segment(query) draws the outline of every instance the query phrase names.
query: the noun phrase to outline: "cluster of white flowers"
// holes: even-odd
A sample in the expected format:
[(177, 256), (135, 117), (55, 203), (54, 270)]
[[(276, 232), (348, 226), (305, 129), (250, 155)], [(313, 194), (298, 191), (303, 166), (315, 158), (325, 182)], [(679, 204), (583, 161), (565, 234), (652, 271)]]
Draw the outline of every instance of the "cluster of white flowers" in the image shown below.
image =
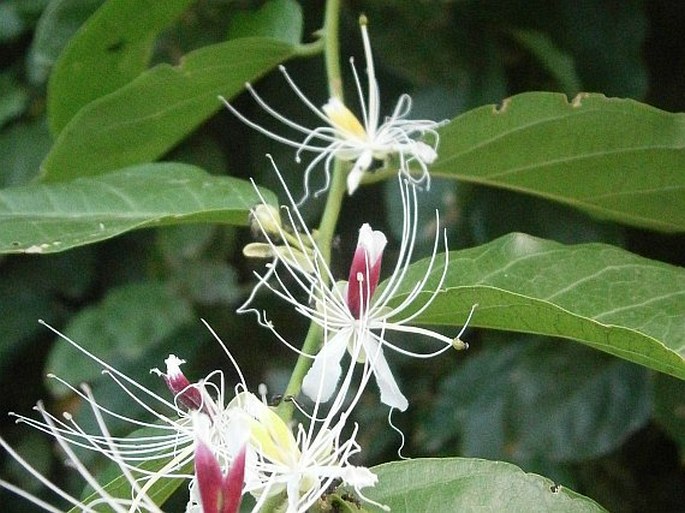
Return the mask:
[[(454, 338), (410, 324), (430, 306), (443, 286), (448, 264), (446, 235), (436, 228), (434, 244), (426, 268), (418, 278), (410, 270), (417, 234), (417, 186), (429, 186), (428, 166), (437, 158), (438, 122), (408, 119), (412, 101), (403, 94), (391, 115), (381, 122), (379, 94), (365, 17), (361, 21), (368, 80), (366, 100), (357, 70), (351, 62), (361, 108), (361, 121), (335, 96), (319, 110), (300, 90), (282, 66), (281, 71), (294, 92), (326, 125), (310, 129), (288, 119), (269, 106), (248, 83), (247, 89), (266, 112), (305, 135), (301, 142), (277, 135), (250, 121), (224, 100), (228, 108), (242, 121), (271, 137), (296, 147), (296, 161), (305, 150), (317, 153), (305, 170), (305, 198), (296, 203), (272, 159), (272, 164), (288, 198), (287, 205), (277, 210), (264, 200), (252, 210), (252, 220), (261, 241), (246, 245), (244, 255), (269, 259), (264, 273), (256, 272), (257, 283), (238, 313), (255, 312), (259, 323), (273, 332), (279, 340), (312, 363), (302, 382), (302, 391), (313, 403), (306, 409), (294, 400), (302, 421), (288, 423), (267, 403), (264, 392), (253, 394), (229, 350), (210, 328), (229, 359), (237, 378), (235, 386), (227, 388), (225, 374), (219, 369), (192, 383), (180, 369), (185, 360), (169, 354), (164, 371), (153, 369), (169, 389), (167, 394), (158, 394), (91, 353), (55, 329), (56, 334), (102, 368), (126, 396), (152, 420), (144, 420), (110, 408), (96, 399), (87, 385), (75, 387), (52, 375), (88, 405), (99, 431), (93, 433), (68, 414), (53, 415), (38, 403), (39, 419), (15, 414), (16, 420), (52, 436), (93, 493), (86, 498), (71, 497), (43, 476), (0, 438), (0, 446), (69, 506), (89, 513), (105, 505), (115, 512), (160, 512), (153, 491), (167, 480), (185, 480), (189, 492), (186, 513), (236, 513), (245, 494), (253, 496), (255, 513), (267, 506), (288, 513), (304, 513), (339, 483), (353, 489), (363, 501), (382, 507), (364, 496), (362, 489), (374, 486), (378, 478), (368, 469), (351, 463), (353, 456), (362, 450), (356, 440), (358, 426), (348, 419), (372, 377), (380, 392), (380, 401), (392, 410), (406, 411), (408, 404), (384, 356), (389, 350), (415, 358), (429, 358), (448, 350), (466, 348), (460, 338), (464, 329)], [(326, 190), (334, 159), (351, 162), (347, 177), (348, 193), (353, 194), (376, 159), (397, 167), (403, 213), (402, 235), (397, 259), (388, 278), (380, 285), (382, 257), (389, 240), (367, 223), (360, 226), (357, 247), (351, 259), (347, 281), (337, 280), (298, 208), (309, 194), (309, 175), (318, 164), (323, 163)], [(317, 354), (306, 354), (282, 336), (263, 311), (254, 306), (261, 291), (275, 295), (320, 328), (322, 341)], [(113, 461), (122, 477), (110, 485), (98, 484), (74, 450), (91, 450)], [(439, 345), (435, 351), (417, 354), (396, 341), (408, 333), (427, 337)], [(54, 513), (62, 510), (3, 480), (0, 486)], [(112, 436), (106, 420), (126, 421), (134, 433), (127, 437)], [(416, 139), (427, 135), (431, 144)]]

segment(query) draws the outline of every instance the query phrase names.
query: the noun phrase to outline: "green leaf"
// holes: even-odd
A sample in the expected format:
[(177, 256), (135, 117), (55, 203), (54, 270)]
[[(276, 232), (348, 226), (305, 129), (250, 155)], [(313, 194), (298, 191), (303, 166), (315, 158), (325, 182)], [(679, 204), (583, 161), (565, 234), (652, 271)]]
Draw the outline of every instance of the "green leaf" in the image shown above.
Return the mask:
[[(517, 467), (508, 463), (464, 458), (447, 458), (443, 459), (417, 459), (385, 464), (372, 468), (380, 480), (375, 487), (364, 490), (365, 495), (371, 499), (389, 507), (393, 513), (475, 512), (510, 513), (524, 513), (605, 512), (603, 508), (593, 501), (538, 475), (525, 473)], [(372, 511), (383, 511), (379, 508), (368, 507)]]
[(434, 450), (454, 450), (454, 441), (458, 440), (459, 454), (494, 459), (505, 458), (528, 468), (537, 461), (572, 462), (596, 458), (618, 448), (628, 437), (647, 423), (651, 413), (651, 390), (648, 370), (576, 344), (554, 342), (547, 339), (531, 341), (522, 336), (500, 335), (504, 343), (495, 343), (490, 336), (480, 351), (466, 357), (461, 365), (442, 383), (436, 409), (426, 428), (426, 443)]
[(132, 80), (146, 69), (158, 34), (173, 21), (191, 4), (194, 0), (108, 0), (92, 15), (71, 40), (60, 56), (50, 78), (48, 89), (47, 103), (50, 127), (54, 134), (58, 134), (81, 108), (96, 99), (114, 91)]
[[(11, 188), (0, 191), (0, 252), (46, 253), (59, 251), (107, 239), (134, 229), (191, 222), (211, 222), (241, 225), (246, 224), (249, 209), (260, 201), (252, 185), (237, 178), (212, 176), (193, 166), (176, 163), (157, 163), (132, 167), (97, 177), (78, 179), (68, 183), (42, 184)], [(276, 204), (274, 197), (270, 192), (262, 191), (266, 198)]]
[(569, 103), (564, 95), (553, 93), (526, 93), (506, 99), (500, 107), (491, 105), (478, 108), (456, 118), (440, 131), (439, 157), (432, 169), (433, 175), (504, 188), (540, 196), (582, 209), (598, 217), (636, 226), (673, 232), (685, 230), (685, 140), (685, 114), (671, 114), (631, 100), (612, 99), (596, 94), (581, 94)]
[[(584, 244), (568, 246), (522, 234), (511, 234), (481, 246), (449, 254), (449, 267), (443, 284), (431, 305), (415, 319), (413, 323), (458, 326), (463, 324), (470, 307), (478, 303), (471, 325), (496, 329), (554, 336), (575, 340), (619, 357), (680, 378), (685, 378), (685, 269), (643, 258), (612, 246), (601, 244)], [(427, 260), (412, 265), (405, 279), (405, 288), (397, 293), (394, 303), (399, 304), (409, 291), (426, 274)], [(433, 291), (444, 265), (436, 262), (431, 274), (431, 279), (421, 296), (426, 299)], [(415, 302), (417, 309), (423, 302), (420, 296)]]
[(303, 27), (302, 7), (295, 0), (270, 0), (263, 5), (255, 12), (238, 12), (232, 20), (229, 29), (229, 38), (252, 37), (266, 37), (293, 44), (297, 44), (301, 42)]
[(294, 54), (295, 46), (268, 39), (244, 38), (202, 48), (186, 55), (178, 66), (163, 64), (154, 67), (120, 89), (92, 102), (79, 111), (64, 129), (42, 165), (42, 178), (46, 181), (58, 181), (83, 176), (91, 176), (130, 165), (152, 161), (163, 155), (221, 107), (218, 95), (231, 97), (243, 89), (246, 82), (254, 80)]

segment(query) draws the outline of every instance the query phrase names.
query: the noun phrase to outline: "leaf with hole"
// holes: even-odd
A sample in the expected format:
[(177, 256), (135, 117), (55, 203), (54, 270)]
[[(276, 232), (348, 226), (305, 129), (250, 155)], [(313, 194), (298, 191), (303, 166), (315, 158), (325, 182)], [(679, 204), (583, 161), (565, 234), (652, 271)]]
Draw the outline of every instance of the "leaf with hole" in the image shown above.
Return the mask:
[(570, 103), (563, 94), (535, 92), (517, 95), (507, 99), (499, 106), (483, 106), (461, 115), (440, 130), (439, 158), (431, 170), (433, 175), (502, 188), (539, 196), (581, 209), (600, 218), (635, 226), (670, 232), (685, 231), (685, 114), (672, 114), (632, 100), (608, 98), (598, 94), (579, 94)]

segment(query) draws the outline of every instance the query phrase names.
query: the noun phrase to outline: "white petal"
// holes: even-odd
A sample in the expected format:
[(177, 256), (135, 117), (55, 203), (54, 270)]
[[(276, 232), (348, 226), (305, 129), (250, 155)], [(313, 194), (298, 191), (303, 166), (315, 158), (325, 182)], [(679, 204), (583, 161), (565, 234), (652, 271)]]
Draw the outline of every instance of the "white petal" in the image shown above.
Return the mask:
[(373, 158), (372, 156), (372, 152), (368, 151), (363, 151), (356, 161), (352, 169), (347, 176), (347, 184), (348, 194), (351, 195), (355, 192), (359, 185), (365, 172), (367, 171), (371, 164)]
[(384, 356), (382, 348), (376, 340), (369, 334), (364, 343), (366, 355), (370, 362), (380, 390), (381, 402), (393, 408), (404, 411), (408, 408), (408, 401), (399, 388)]
[(349, 340), (349, 332), (346, 330), (341, 330), (325, 343), (315, 358), (312, 366), (309, 370), (304, 378), (302, 385), (302, 392), (314, 401), (325, 402), (329, 400), (337, 387), (342, 371), (340, 362), (343, 356)]
[(349, 466), (342, 471), (341, 476), (345, 483), (357, 488), (361, 488), (375, 486), (378, 481), (377, 476), (367, 468), (363, 467)]
[(376, 263), (377, 259), (381, 257), (385, 247), (387, 244), (387, 238), (382, 231), (372, 229), (368, 223), (364, 223), (359, 231), (358, 241), (357, 245), (364, 248), (368, 255), (370, 264), (372, 266)]
[(434, 162), (438, 155), (434, 148), (420, 141), (416, 141), (413, 148), (413, 154), (420, 160), (426, 164), (430, 164)]

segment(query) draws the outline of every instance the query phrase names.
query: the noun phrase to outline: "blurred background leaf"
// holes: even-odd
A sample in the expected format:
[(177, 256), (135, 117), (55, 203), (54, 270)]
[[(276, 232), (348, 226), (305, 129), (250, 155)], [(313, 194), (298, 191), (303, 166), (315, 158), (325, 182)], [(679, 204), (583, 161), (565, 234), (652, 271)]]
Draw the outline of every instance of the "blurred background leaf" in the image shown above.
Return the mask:
[[(425, 434), (427, 447), (432, 451), (451, 452), (448, 444), (458, 444), (460, 454), (475, 457), (492, 458), (504, 453), (511, 461), (531, 467), (538, 461), (570, 462), (587, 460), (609, 453), (624, 443), (629, 436), (648, 422), (651, 412), (651, 385), (648, 372), (644, 368), (615, 359), (598, 357), (589, 349), (550, 339), (516, 337), (490, 336), (481, 351), (464, 362), (459, 371), (442, 382), (434, 415)], [(583, 372), (568, 372), (569, 361), (576, 370)]]

